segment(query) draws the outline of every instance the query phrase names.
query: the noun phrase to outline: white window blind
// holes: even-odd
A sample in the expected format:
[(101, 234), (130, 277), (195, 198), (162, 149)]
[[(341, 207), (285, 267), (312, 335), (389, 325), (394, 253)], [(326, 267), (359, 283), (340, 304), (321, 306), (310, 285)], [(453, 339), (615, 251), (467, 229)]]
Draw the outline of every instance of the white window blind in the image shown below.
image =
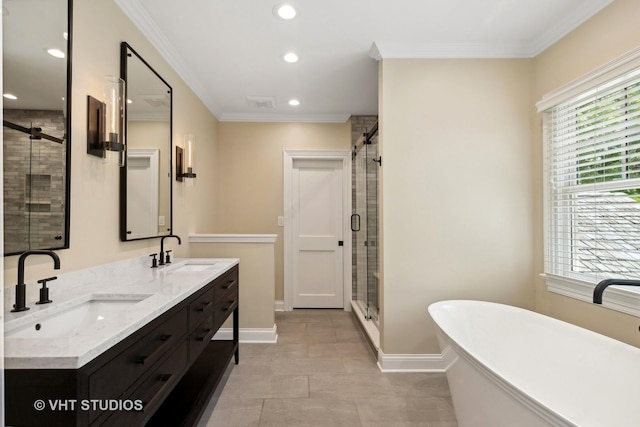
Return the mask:
[(640, 278), (640, 69), (636, 69), (553, 107), (545, 112), (545, 138), (546, 142), (545, 175), (547, 179), (545, 212), (546, 216), (545, 269), (547, 273), (594, 282), (607, 278)]

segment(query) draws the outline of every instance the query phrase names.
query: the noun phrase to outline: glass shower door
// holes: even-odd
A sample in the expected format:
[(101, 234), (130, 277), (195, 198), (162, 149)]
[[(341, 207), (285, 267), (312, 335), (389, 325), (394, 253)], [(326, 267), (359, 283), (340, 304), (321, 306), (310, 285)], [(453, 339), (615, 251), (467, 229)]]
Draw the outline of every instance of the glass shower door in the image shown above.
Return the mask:
[(366, 201), (367, 219), (366, 223), (367, 239), (366, 243), (367, 265), (367, 315), (377, 323), (378, 322), (379, 302), (378, 247), (378, 165), (378, 137), (376, 132), (369, 140), (365, 146), (366, 152)]
[(354, 271), (354, 297), (365, 318), (373, 320), (377, 323), (379, 306), (378, 295), (378, 210), (377, 196), (378, 172), (377, 134), (371, 137), (362, 139), (356, 144), (354, 156), (354, 177), (353, 200), (354, 212), (352, 216), (353, 245), (354, 249), (353, 263)]
[(366, 152), (365, 145), (358, 144), (359, 147), (355, 153), (354, 166), (355, 171), (354, 196), (353, 204), (354, 208), (354, 212), (352, 216), (353, 246), (355, 250), (354, 252), (353, 261), (355, 272), (355, 301), (364, 315), (368, 320), (367, 305), (367, 232), (366, 228), (367, 220), (366, 197)]

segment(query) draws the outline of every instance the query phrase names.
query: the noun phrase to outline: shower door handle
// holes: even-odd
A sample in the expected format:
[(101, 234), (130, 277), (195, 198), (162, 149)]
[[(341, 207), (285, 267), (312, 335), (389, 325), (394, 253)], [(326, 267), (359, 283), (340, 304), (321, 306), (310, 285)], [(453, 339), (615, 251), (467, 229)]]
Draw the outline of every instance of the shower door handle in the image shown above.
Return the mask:
[[(360, 215), (356, 214), (352, 214), (351, 217), (351, 230), (352, 232), (356, 232), (360, 231)], [(357, 223), (357, 227), (356, 225)]]

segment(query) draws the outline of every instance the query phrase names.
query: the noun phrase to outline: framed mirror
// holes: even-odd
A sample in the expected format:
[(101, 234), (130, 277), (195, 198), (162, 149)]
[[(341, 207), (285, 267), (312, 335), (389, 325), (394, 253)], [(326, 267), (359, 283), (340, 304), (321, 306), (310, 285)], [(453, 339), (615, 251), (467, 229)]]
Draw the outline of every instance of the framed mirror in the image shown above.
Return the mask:
[(72, 0), (22, 0), (2, 2), (3, 54), (3, 138), (4, 255), (14, 255), (33, 249), (63, 249), (69, 247), (70, 144), (71, 114), (71, 34)]
[(125, 166), (121, 168), (120, 189), (120, 236), (122, 241), (127, 241), (160, 237), (172, 233), (172, 181), (171, 177), (172, 153), (172, 87), (128, 44), (124, 41), (121, 45), (121, 77), (125, 82), (126, 104), (125, 135), (126, 147)]

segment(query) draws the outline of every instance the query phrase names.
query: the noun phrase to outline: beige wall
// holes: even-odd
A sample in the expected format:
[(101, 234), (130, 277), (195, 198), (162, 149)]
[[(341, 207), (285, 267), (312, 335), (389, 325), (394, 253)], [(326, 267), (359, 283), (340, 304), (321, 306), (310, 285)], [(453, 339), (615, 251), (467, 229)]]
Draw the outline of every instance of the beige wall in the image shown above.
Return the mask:
[[(275, 245), (270, 243), (193, 243), (190, 247), (192, 257), (213, 258), (239, 258), (240, 262), (239, 271), (239, 279), (240, 283), (239, 294), (240, 304), (239, 308), (240, 318), (239, 327), (252, 329), (259, 328), (272, 328), (275, 323), (274, 298), (275, 290)], [(227, 320), (225, 327), (231, 327), (231, 321)]]
[[(640, 3), (636, 0), (617, 0), (601, 12), (534, 59), (533, 64), (533, 82), (532, 89), (533, 103), (537, 102), (546, 93), (564, 85), (640, 45), (640, 26), (637, 22), (640, 12)], [(640, 338), (638, 334), (638, 318), (548, 292), (545, 283), (536, 275), (544, 270), (543, 234), (542, 155), (541, 115), (536, 113), (532, 103), (532, 111), (534, 135), (532, 148), (535, 214), (534, 275), (536, 294), (536, 309), (541, 312), (579, 325), (640, 347)]]
[(221, 201), (216, 207), (215, 214), (217, 221), (213, 225), (197, 229), (201, 233), (239, 233), (278, 234), (275, 248), (276, 276), (275, 300), (284, 300), (283, 279), (283, 260), (284, 256), (283, 227), (277, 227), (277, 217), (283, 215), (283, 149), (346, 150), (350, 148), (351, 130), (350, 121), (345, 123), (331, 124), (292, 123), (243, 123), (221, 122), (219, 126), (219, 148), (216, 169), (216, 190)]
[(445, 299), (476, 299), (497, 301), (533, 309), (532, 262), (533, 213), (530, 152), (531, 137), (530, 118), (530, 60), (383, 60), (381, 65), (380, 140), (383, 163), (380, 183), (383, 239), (383, 309), (381, 347), (386, 354), (439, 353), (434, 327), (427, 313), (428, 304)]
[[(158, 239), (122, 243), (119, 239), (119, 177), (117, 167), (104, 165), (99, 158), (86, 155), (86, 125), (87, 95), (101, 97), (104, 75), (119, 75), (120, 41), (127, 41), (173, 87), (173, 142), (181, 145), (185, 132), (197, 135), (199, 145), (198, 154), (201, 166), (214, 161), (217, 143), (217, 120), (122, 12), (113, 1), (84, 0), (74, 2), (73, 33), (73, 76), (71, 145), (72, 149), (71, 178), (70, 249), (57, 251), (62, 261), (61, 273), (104, 263), (157, 252), (159, 247)], [(184, 237), (199, 228), (208, 228), (215, 222), (212, 201), (216, 196), (212, 168), (201, 167), (198, 171), (198, 184), (194, 189), (174, 184), (174, 232)], [(26, 279), (32, 281), (52, 274), (52, 261), (47, 257), (29, 257)], [(5, 261), (4, 280), (6, 286), (13, 286), (16, 282), (17, 257), (7, 257)], [(168, 245), (175, 249), (176, 256), (188, 255), (188, 245), (177, 246), (173, 241)]]

